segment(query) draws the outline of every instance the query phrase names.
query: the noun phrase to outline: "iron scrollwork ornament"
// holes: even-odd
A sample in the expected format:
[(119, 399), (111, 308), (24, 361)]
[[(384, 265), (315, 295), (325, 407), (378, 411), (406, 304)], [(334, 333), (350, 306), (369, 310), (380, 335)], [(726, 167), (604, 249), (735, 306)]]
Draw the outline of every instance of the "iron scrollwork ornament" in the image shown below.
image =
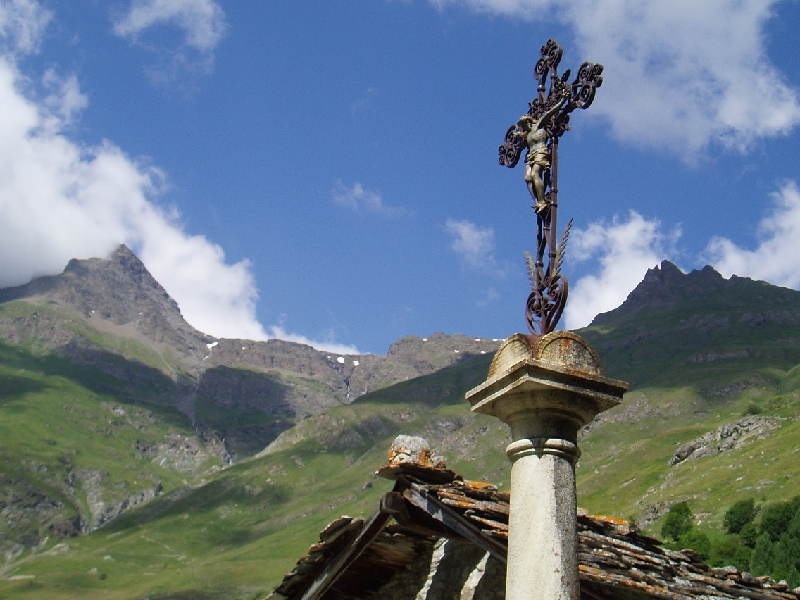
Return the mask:
[[(559, 76), (558, 69), (564, 50), (551, 38), (541, 49), (541, 56), (534, 69), (534, 76), (538, 82), (536, 99), (529, 103), (529, 111), (507, 130), (504, 142), (499, 148), (499, 164), (512, 168), (516, 167), (525, 149), (525, 180), (534, 203), (533, 208), (537, 217), (537, 256), (525, 253), (532, 290), (526, 304), (526, 320), (530, 331), (537, 338), (555, 330), (565, 307), (568, 294), (568, 280), (561, 272), (569, 232), (572, 224), (571, 219), (558, 242), (557, 237), (557, 204), (558, 147), (559, 139), (569, 128), (570, 113), (578, 108), (585, 109), (592, 104), (596, 91), (602, 84), (603, 65), (586, 62), (582, 64), (573, 82), (569, 84), (570, 70)], [(545, 269), (545, 255), (548, 263)]]

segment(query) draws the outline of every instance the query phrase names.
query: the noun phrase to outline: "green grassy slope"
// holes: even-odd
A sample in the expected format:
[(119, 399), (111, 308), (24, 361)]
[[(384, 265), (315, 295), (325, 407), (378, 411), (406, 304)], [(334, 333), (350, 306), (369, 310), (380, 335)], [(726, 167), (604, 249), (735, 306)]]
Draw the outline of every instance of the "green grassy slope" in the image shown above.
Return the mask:
[[(800, 493), (800, 482), (794, 480), (795, 418), (800, 412), (800, 292), (738, 277), (726, 281), (708, 269), (668, 281), (658, 289), (668, 300), (632, 298), (622, 307), (599, 317), (594, 324), (580, 333), (598, 349), (611, 375), (632, 382), (623, 405), (605, 413), (581, 445), (584, 453), (577, 471), (581, 504), (594, 511), (640, 518), (662, 503), (687, 499), (705, 527), (718, 528), (725, 510), (736, 501), (751, 496), (768, 501)], [(747, 413), (785, 417), (776, 433), (763, 440), (756, 439), (745, 448), (668, 467), (667, 462), (679, 446)], [(657, 534), (658, 522), (647, 529)]]
[[(105, 598), (170, 597), (179, 591), (189, 597), (239, 598), (268, 592), (314, 540), (321, 527), (343, 513), (368, 516), (376, 509), (378, 495), (391, 489), (391, 482), (372, 476), (377, 467), (384, 463), (389, 442), (400, 432), (423, 434), (434, 440), (443, 440), (454, 431), (492, 423), (488, 418), (477, 419), (466, 413), (455, 390), (473, 386), (488, 366), (488, 357), (482, 357), (424, 378), (428, 390), (439, 390), (439, 398), (428, 402), (427, 395), (415, 401), (402, 401), (403, 392), (390, 387), (364, 397), (357, 402), (302, 421), (298, 428), (305, 427), (307, 434), (267, 454), (234, 465), (208, 477), (200, 486), (166, 493), (87, 536), (46, 545), (41, 553), (17, 561), (0, 584), (0, 596), (35, 598)], [(401, 386), (409, 393), (418, 392), (410, 382)]]
[[(341, 513), (368, 516), (375, 508), (378, 495), (390, 488), (390, 483), (371, 476), (382, 463), (391, 440), (400, 432), (427, 436), (452, 467), (467, 477), (507, 483), (508, 467), (503, 450), (508, 440), (505, 429), (491, 418), (469, 414), (462, 394), (485, 376), (489, 358), (482, 357), (435, 374), (369, 394), (352, 404), (303, 420), (278, 438), (266, 453), (210, 476), (202, 486), (161, 496), (110, 525), (41, 555), (17, 563), (6, 575), (35, 578), (0, 581), (0, 594), (16, 597), (136, 598), (155, 593), (155, 597), (184, 597), (245, 598), (267, 593), (315, 539), (320, 528)], [(648, 503), (689, 498), (702, 526), (718, 527), (726, 506), (758, 489), (759, 498), (772, 499), (800, 492), (791, 452), (797, 422), (787, 419), (777, 433), (738, 450), (669, 467), (666, 463), (680, 444), (741, 415), (755, 401), (776, 414), (794, 415), (797, 370), (780, 377), (774, 371), (771, 385), (706, 399), (684, 378), (680, 386), (638, 388), (580, 443), (584, 453), (578, 468), (580, 504), (591, 511), (622, 516), (638, 515)]]
[(103, 358), (108, 358), (113, 364), (121, 358), (167, 374), (173, 379), (187, 376), (185, 369), (167, 347), (157, 345), (142, 337), (137, 337), (128, 332), (126, 336), (107, 331), (102, 331), (92, 326), (88, 320), (78, 313), (54, 302), (34, 302), (26, 300), (12, 300), (0, 303), (0, 320), (5, 324), (0, 333), (16, 345), (21, 345), (39, 354), (55, 350), (60, 346), (76, 352), (80, 347), (87, 355), (76, 353), (81, 362), (89, 362), (94, 358), (101, 364)]
[(158, 372), (142, 366), (126, 365), (122, 357), (115, 357), (124, 370), (139, 369), (140, 379), (124, 384), (106, 373), (70, 362), (58, 355), (50, 353), (39, 354), (25, 347), (0, 343), (0, 493), (4, 518), (0, 523), (0, 541), (8, 555), (24, 555), (43, 541), (93, 528), (113, 513), (113, 504), (123, 501), (133, 504), (161, 490), (168, 491), (184, 485), (197, 474), (221, 463), (219, 459), (202, 452), (191, 462), (180, 450), (180, 445), (200, 445), (186, 416), (162, 403), (165, 392), (173, 383)]

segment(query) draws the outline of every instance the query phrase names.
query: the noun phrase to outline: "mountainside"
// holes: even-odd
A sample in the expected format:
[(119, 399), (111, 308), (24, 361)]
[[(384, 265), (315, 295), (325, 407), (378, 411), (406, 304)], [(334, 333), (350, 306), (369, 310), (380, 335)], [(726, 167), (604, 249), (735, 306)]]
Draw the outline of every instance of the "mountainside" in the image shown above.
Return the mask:
[[(19, 336), (0, 345), (0, 451), (3, 455), (2, 542), (7, 553), (0, 596), (128, 598), (251, 598), (267, 593), (328, 522), (343, 513), (368, 517), (390, 483), (372, 477), (397, 433), (425, 435), (452, 468), (467, 477), (508, 484), (507, 429), (495, 419), (470, 413), (463, 393), (485, 379), (495, 342), (438, 334), (428, 339), (403, 338), (385, 356), (338, 357), (289, 343), (216, 340), (172, 326), (176, 336), (200, 336), (173, 353), (127, 321), (123, 325), (143, 338), (111, 333), (52, 292), (20, 293), (22, 287), (1, 296), (0, 328)], [(624, 303), (579, 332), (597, 348), (609, 376), (632, 382), (622, 405), (603, 414), (582, 431), (578, 481), (579, 504), (592, 512), (634, 518), (649, 533), (657, 535), (666, 510), (677, 502), (688, 499), (698, 528), (720, 538), (723, 513), (737, 501), (752, 497), (760, 504), (800, 494), (800, 467), (796, 459), (800, 434), (800, 292), (738, 277), (726, 280), (708, 267), (685, 275), (667, 261), (650, 272)], [(35, 314), (49, 325), (32, 336)], [(103, 525), (88, 535), (75, 534)]]
[[(82, 340), (79, 318), (86, 320), (86, 326), (122, 337), (132, 338), (159, 354), (168, 348), (178, 353), (175, 361), (188, 369), (196, 365), (202, 357), (205, 343), (212, 339), (195, 330), (185, 322), (176, 303), (150, 274), (138, 258), (124, 244), (114, 252), (109, 260), (95, 258), (86, 260), (71, 260), (60, 275), (38, 278), (23, 286), (0, 289), (0, 303), (4, 305), (15, 300), (24, 302), (41, 310), (29, 312), (27, 318), (12, 320), (5, 315), (2, 324), (3, 338), (16, 344), (33, 339), (46, 346), (68, 352), (95, 340)], [(67, 315), (58, 311), (65, 311), (73, 318), (68, 320)]]
[(615, 376), (629, 381), (634, 387), (671, 379), (671, 370), (681, 369), (686, 365), (696, 365), (691, 371), (702, 377), (707, 373), (755, 365), (792, 366), (800, 363), (800, 292), (737, 276), (725, 279), (710, 267), (684, 275), (674, 264), (664, 261), (661, 266), (648, 270), (644, 279), (618, 309), (597, 316), (582, 335), (593, 344), (608, 365), (613, 365)]
[(109, 259), (71, 260), (61, 275), (40, 278), (17, 288), (0, 289), (0, 339), (35, 352), (54, 351), (75, 363), (104, 372), (122, 382), (169, 379), (172, 390), (164, 393), (158, 402), (180, 409), (203, 434), (224, 438), (232, 459), (250, 455), (261, 449), (296, 420), (331, 407), (348, 403), (371, 390), (423, 375), (457, 362), (466, 355), (493, 352), (498, 342), (437, 333), (425, 340), (409, 335), (391, 346), (386, 357), (372, 354), (339, 356), (316, 350), (309, 346), (275, 339), (266, 341), (213, 338), (192, 328), (183, 318), (177, 305), (126, 246), (120, 246)]
[(0, 289), (0, 451), (4, 458), (0, 471), (0, 504), (5, 518), (0, 524), (0, 549), (12, 556), (49, 538), (88, 532), (154, 495), (188, 484), (223, 466), (259, 452), (298, 420), (350, 402), (368, 391), (434, 371), (475, 354), (492, 352), (497, 342), (436, 333), (426, 340), (409, 336), (392, 345), (387, 356), (370, 355), (336, 356), (293, 342), (215, 339), (194, 329), (183, 318), (177, 305), (127, 247), (121, 245), (109, 259), (71, 260), (61, 275), (40, 278), (20, 287)]
[(595, 346), (611, 374), (632, 383), (622, 405), (602, 415), (587, 427), (578, 479), (585, 503), (596, 503), (596, 510), (634, 516), (646, 526), (663, 516), (670, 503), (690, 498), (702, 521), (719, 525), (729, 502), (752, 496), (762, 501), (800, 494), (800, 470), (795, 459), (800, 410), (800, 292), (741, 277), (725, 279), (709, 267), (685, 275), (667, 261), (650, 271), (619, 308), (599, 316), (581, 334)]

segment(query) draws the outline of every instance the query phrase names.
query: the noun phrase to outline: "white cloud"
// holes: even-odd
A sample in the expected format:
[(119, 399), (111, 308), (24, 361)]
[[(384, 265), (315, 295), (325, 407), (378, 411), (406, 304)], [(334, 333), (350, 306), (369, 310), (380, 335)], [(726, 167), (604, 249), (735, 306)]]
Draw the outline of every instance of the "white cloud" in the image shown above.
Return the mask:
[(45, 99), (45, 103), (50, 111), (58, 115), (60, 122), (55, 126), (70, 124), (82, 109), (88, 105), (88, 98), (81, 93), (77, 77), (73, 74), (64, 78), (58, 76), (54, 69), (48, 69), (43, 76), (43, 86), (51, 92)]
[[(571, 246), (568, 250), (577, 262), (591, 259), (597, 262), (593, 273), (571, 282), (569, 299), (565, 311), (566, 327), (573, 329), (588, 325), (597, 314), (617, 308), (642, 279), (648, 269), (677, 254), (676, 246), (681, 233), (677, 226), (665, 235), (659, 221), (646, 219), (632, 210), (626, 222), (615, 219), (611, 224), (593, 223), (585, 230), (574, 230)], [(800, 189), (795, 181), (787, 181), (773, 195), (774, 207), (770, 214), (760, 221), (758, 229), (759, 242), (754, 250), (744, 249), (725, 237), (714, 236), (699, 258), (702, 264), (710, 264), (725, 277), (736, 275), (766, 281), (776, 285), (800, 289)]]
[(355, 355), (361, 353), (355, 346), (342, 344), (329, 340), (317, 341), (319, 340), (312, 340), (305, 336), (288, 332), (278, 324), (269, 328), (270, 337), (311, 346), (318, 350), (335, 354)]
[(714, 237), (709, 243), (705, 252), (705, 259), (726, 277), (735, 274), (761, 280), (766, 280), (774, 284), (794, 288), (800, 288), (800, 191), (796, 183), (792, 181), (784, 184), (773, 196), (775, 206), (771, 214), (760, 221), (758, 233), (760, 241), (755, 250), (745, 250), (726, 238)]
[(477, 300), (476, 305), (482, 308), (487, 306), (491, 304), (500, 299), (500, 295), (498, 293), (495, 288), (491, 286), (485, 290), (480, 298)]
[(619, 306), (627, 296), (642, 280), (647, 270), (667, 258), (668, 250), (672, 248), (680, 235), (680, 230), (676, 228), (666, 237), (660, 230), (660, 223), (654, 220), (648, 221), (632, 210), (625, 222), (616, 218), (610, 223), (592, 223), (584, 230), (574, 229), (568, 250), (577, 261), (592, 259), (597, 261), (597, 274), (587, 275), (571, 283), (569, 297), (565, 311), (566, 326), (571, 330), (588, 325), (597, 314), (611, 310)]
[(757, 138), (785, 134), (800, 122), (800, 104), (797, 90), (788, 86), (784, 77), (769, 60), (765, 48), (765, 25), (777, 0), (633, 0), (574, 0), (570, 2), (555, 2), (551, 0), (429, 0), (436, 6), (455, 4), (516, 18), (563, 21), (572, 26), (581, 55), (572, 60), (566, 56), (562, 68), (575, 68), (585, 59), (605, 65), (604, 81), (591, 112), (607, 116), (617, 137), (633, 144), (670, 150), (688, 162), (709, 145), (715, 143), (745, 152)]
[(369, 190), (365, 190), (360, 182), (355, 182), (352, 187), (345, 186), (342, 181), (337, 181), (336, 186), (331, 192), (333, 200), (337, 205), (359, 212), (364, 211), (387, 217), (397, 217), (409, 214), (405, 208), (388, 206), (384, 203), (380, 194)]
[(25, 97), (19, 89), (23, 77), (6, 56), (0, 58), (0, 176), (0, 286), (23, 284), (35, 275), (60, 272), (69, 259), (108, 255), (120, 242), (134, 248), (153, 275), (177, 301), (186, 319), (199, 329), (216, 336), (263, 339), (267, 336), (255, 317), (256, 288), (247, 261), (227, 265), (222, 249), (201, 236), (185, 234), (176, 218), (169, 216), (153, 202), (163, 176), (157, 169), (144, 167), (131, 160), (117, 147), (108, 142), (89, 149), (69, 140), (63, 132), (67, 119), (86, 102), (73, 77), (51, 85), (52, 93), (40, 105)]
[[(267, 333), (255, 317), (256, 289), (248, 260), (228, 265), (222, 249), (202, 236), (185, 234), (177, 214), (168, 214), (154, 202), (166, 176), (156, 168), (139, 164), (110, 142), (87, 148), (70, 139), (64, 132), (88, 102), (74, 75), (61, 77), (51, 68), (42, 76), (43, 99), (37, 103), (21, 91), (31, 83), (16, 67), (14, 54), (36, 51), (51, 14), (31, 0), (0, 0), (0, 130), (0, 257), (0, 287), (24, 284), (34, 276), (59, 273), (70, 259), (106, 256), (122, 242), (134, 249), (155, 278), (178, 303), (185, 318), (195, 327), (217, 337), (267, 339)], [(118, 24), (120, 34), (133, 36), (155, 23), (173, 20), (187, 31), (187, 44), (201, 50), (214, 49), (224, 26), (222, 11), (214, 2), (152, 2), (135, 2), (127, 18)], [(326, 340), (319, 342), (287, 332), (278, 326), (270, 328), (270, 335), (336, 353), (358, 353), (358, 349)]]
[(450, 218), (446, 221), (445, 228), (452, 239), (450, 247), (461, 259), (465, 265), (477, 269), (487, 271), (497, 271), (496, 261), (494, 255), (494, 230), (490, 227), (482, 229), (475, 224), (466, 220), (461, 221)]
[(536, 15), (539, 15), (559, 4), (554, 0), (429, 0), (436, 8), (442, 9), (449, 5), (464, 5), (476, 11), (492, 13), (521, 18), (528, 20), (533, 20)]
[[(142, 33), (158, 25), (173, 25), (183, 30), (184, 36), (183, 45), (169, 51), (162, 48), (151, 48), (168, 57), (167, 63), (147, 70), (154, 82), (162, 82), (172, 80), (177, 70), (198, 68), (209, 71), (213, 64), (213, 52), (225, 33), (227, 26), (222, 8), (214, 0), (133, 0), (129, 11), (114, 21), (114, 32), (121, 37), (126, 37), (137, 43)], [(194, 51), (191, 57), (188, 50)]]
[(212, 0), (134, 0), (128, 13), (114, 23), (114, 30), (117, 35), (135, 38), (143, 31), (155, 25), (172, 23), (185, 31), (185, 44), (200, 51), (212, 51), (218, 44), (226, 28), (224, 13), (219, 5)]
[(0, 36), (3, 40), (4, 50), (8, 52), (27, 54), (37, 52), (45, 30), (52, 17), (52, 13), (44, 8), (34, 0), (1, 0), (0, 5)]

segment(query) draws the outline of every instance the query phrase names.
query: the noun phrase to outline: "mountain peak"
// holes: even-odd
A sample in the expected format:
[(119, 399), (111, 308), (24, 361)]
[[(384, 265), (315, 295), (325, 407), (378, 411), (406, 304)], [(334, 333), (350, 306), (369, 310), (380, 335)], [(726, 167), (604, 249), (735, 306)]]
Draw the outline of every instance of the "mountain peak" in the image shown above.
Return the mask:
[(85, 318), (105, 322), (114, 327), (123, 327), (129, 329), (131, 335), (142, 335), (153, 342), (170, 344), (180, 348), (191, 347), (201, 347), (206, 336), (195, 330), (183, 318), (177, 304), (149, 272), (143, 263), (125, 244), (117, 247), (108, 258), (71, 259), (61, 274), (37, 278), (22, 286), (0, 290), (0, 302), (26, 298), (36, 303), (46, 302), (76, 312)]
[[(98, 277), (109, 276), (113, 277), (115, 284), (120, 284), (126, 287), (133, 285), (144, 287), (159, 295), (168, 296), (163, 288), (152, 276), (142, 262), (125, 244), (121, 244), (112, 252), (108, 258), (71, 259), (60, 276), (41, 278), (57, 282), (60, 278), (72, 281), (78, 278), (91, 278), (96, 285)], [(40, 280), (36, 278), (31, 284)]]
[(710, 291), (719, 289), (726, 281), (713, 267), (707, 265), (700, 270), (695, 270), (685, 274), (672, 262), (665, 260), (660, 265), (648, 270), (642, 282), (631, 292), (626, 301), (631, 307), (646, 304), (652, 306), (685, 299), (691, 296), (706, 296)]
[(120, 325), (133, 321), (139, 321), (139, 317), (155, 309), (175, 325), (174, 321), (182, 319), (178, 305), (152, 276), (142, 262), (126, 245), (122, 244), (115, 249), (108, 259), (92, 258), (83, 260), (71, 259), (60, 276), (38, 279), (28, 284), (39, 292), (48, 287), (64, 303), (76, 308), (85, 316), (97, 315)]
[(109, 260), (134, 271), (142, 270), (146, 270), (145, 266), (137, 256), (124, 244), (120, 244), (109, 256)]
[(797, 301), (798, 291), (774, 285), (767, 282), (733, 275), (727, 280), (710, 265), (688, 273), (684, 273), (670, 261), (664, 260), (661, 264), (648, 270), (643, 279), (629, 295), (622, 305), (611, 311), (597, 315), (591, 324), (601, 324), (620, 316), (634, 314), (645, 308), (651, 308), (688, 301), (699, 302), (707, 302), (722, 294), (726, 297), (724, 301), (726, 305), (741, 304), (759, 305), (763, 307), (777, 305)]
[(725, 278), (721, 275), (711, 266), (707, 265), (701, 269), (685, 273), (674, 264), (665, 259), (659, 266), (648, 269), (641, 283), (629, 294), (625, 303), (630, 309), (645, 305), (656, 306), (686, 299), (692, 297), (703, 297), (725, 285)]
[[(661, 264), (649, 269), (646, 273), (644, 278), (628, 296), (621, 306), (609, 312), (600, 314), (594, 319), (593, 324), (598, 324), (606, 321), (608, 317), (622, 313), (635, 312), (645, 307), (655, 307), (691, 299), (695, 300), (706, 298), (726, 286), (730, 282), (711, 266), (707, 265), (701, 269), (685, 273), (671, 261), (664, 260)], [(740, 281), (747, 278), (735, 278)]]

